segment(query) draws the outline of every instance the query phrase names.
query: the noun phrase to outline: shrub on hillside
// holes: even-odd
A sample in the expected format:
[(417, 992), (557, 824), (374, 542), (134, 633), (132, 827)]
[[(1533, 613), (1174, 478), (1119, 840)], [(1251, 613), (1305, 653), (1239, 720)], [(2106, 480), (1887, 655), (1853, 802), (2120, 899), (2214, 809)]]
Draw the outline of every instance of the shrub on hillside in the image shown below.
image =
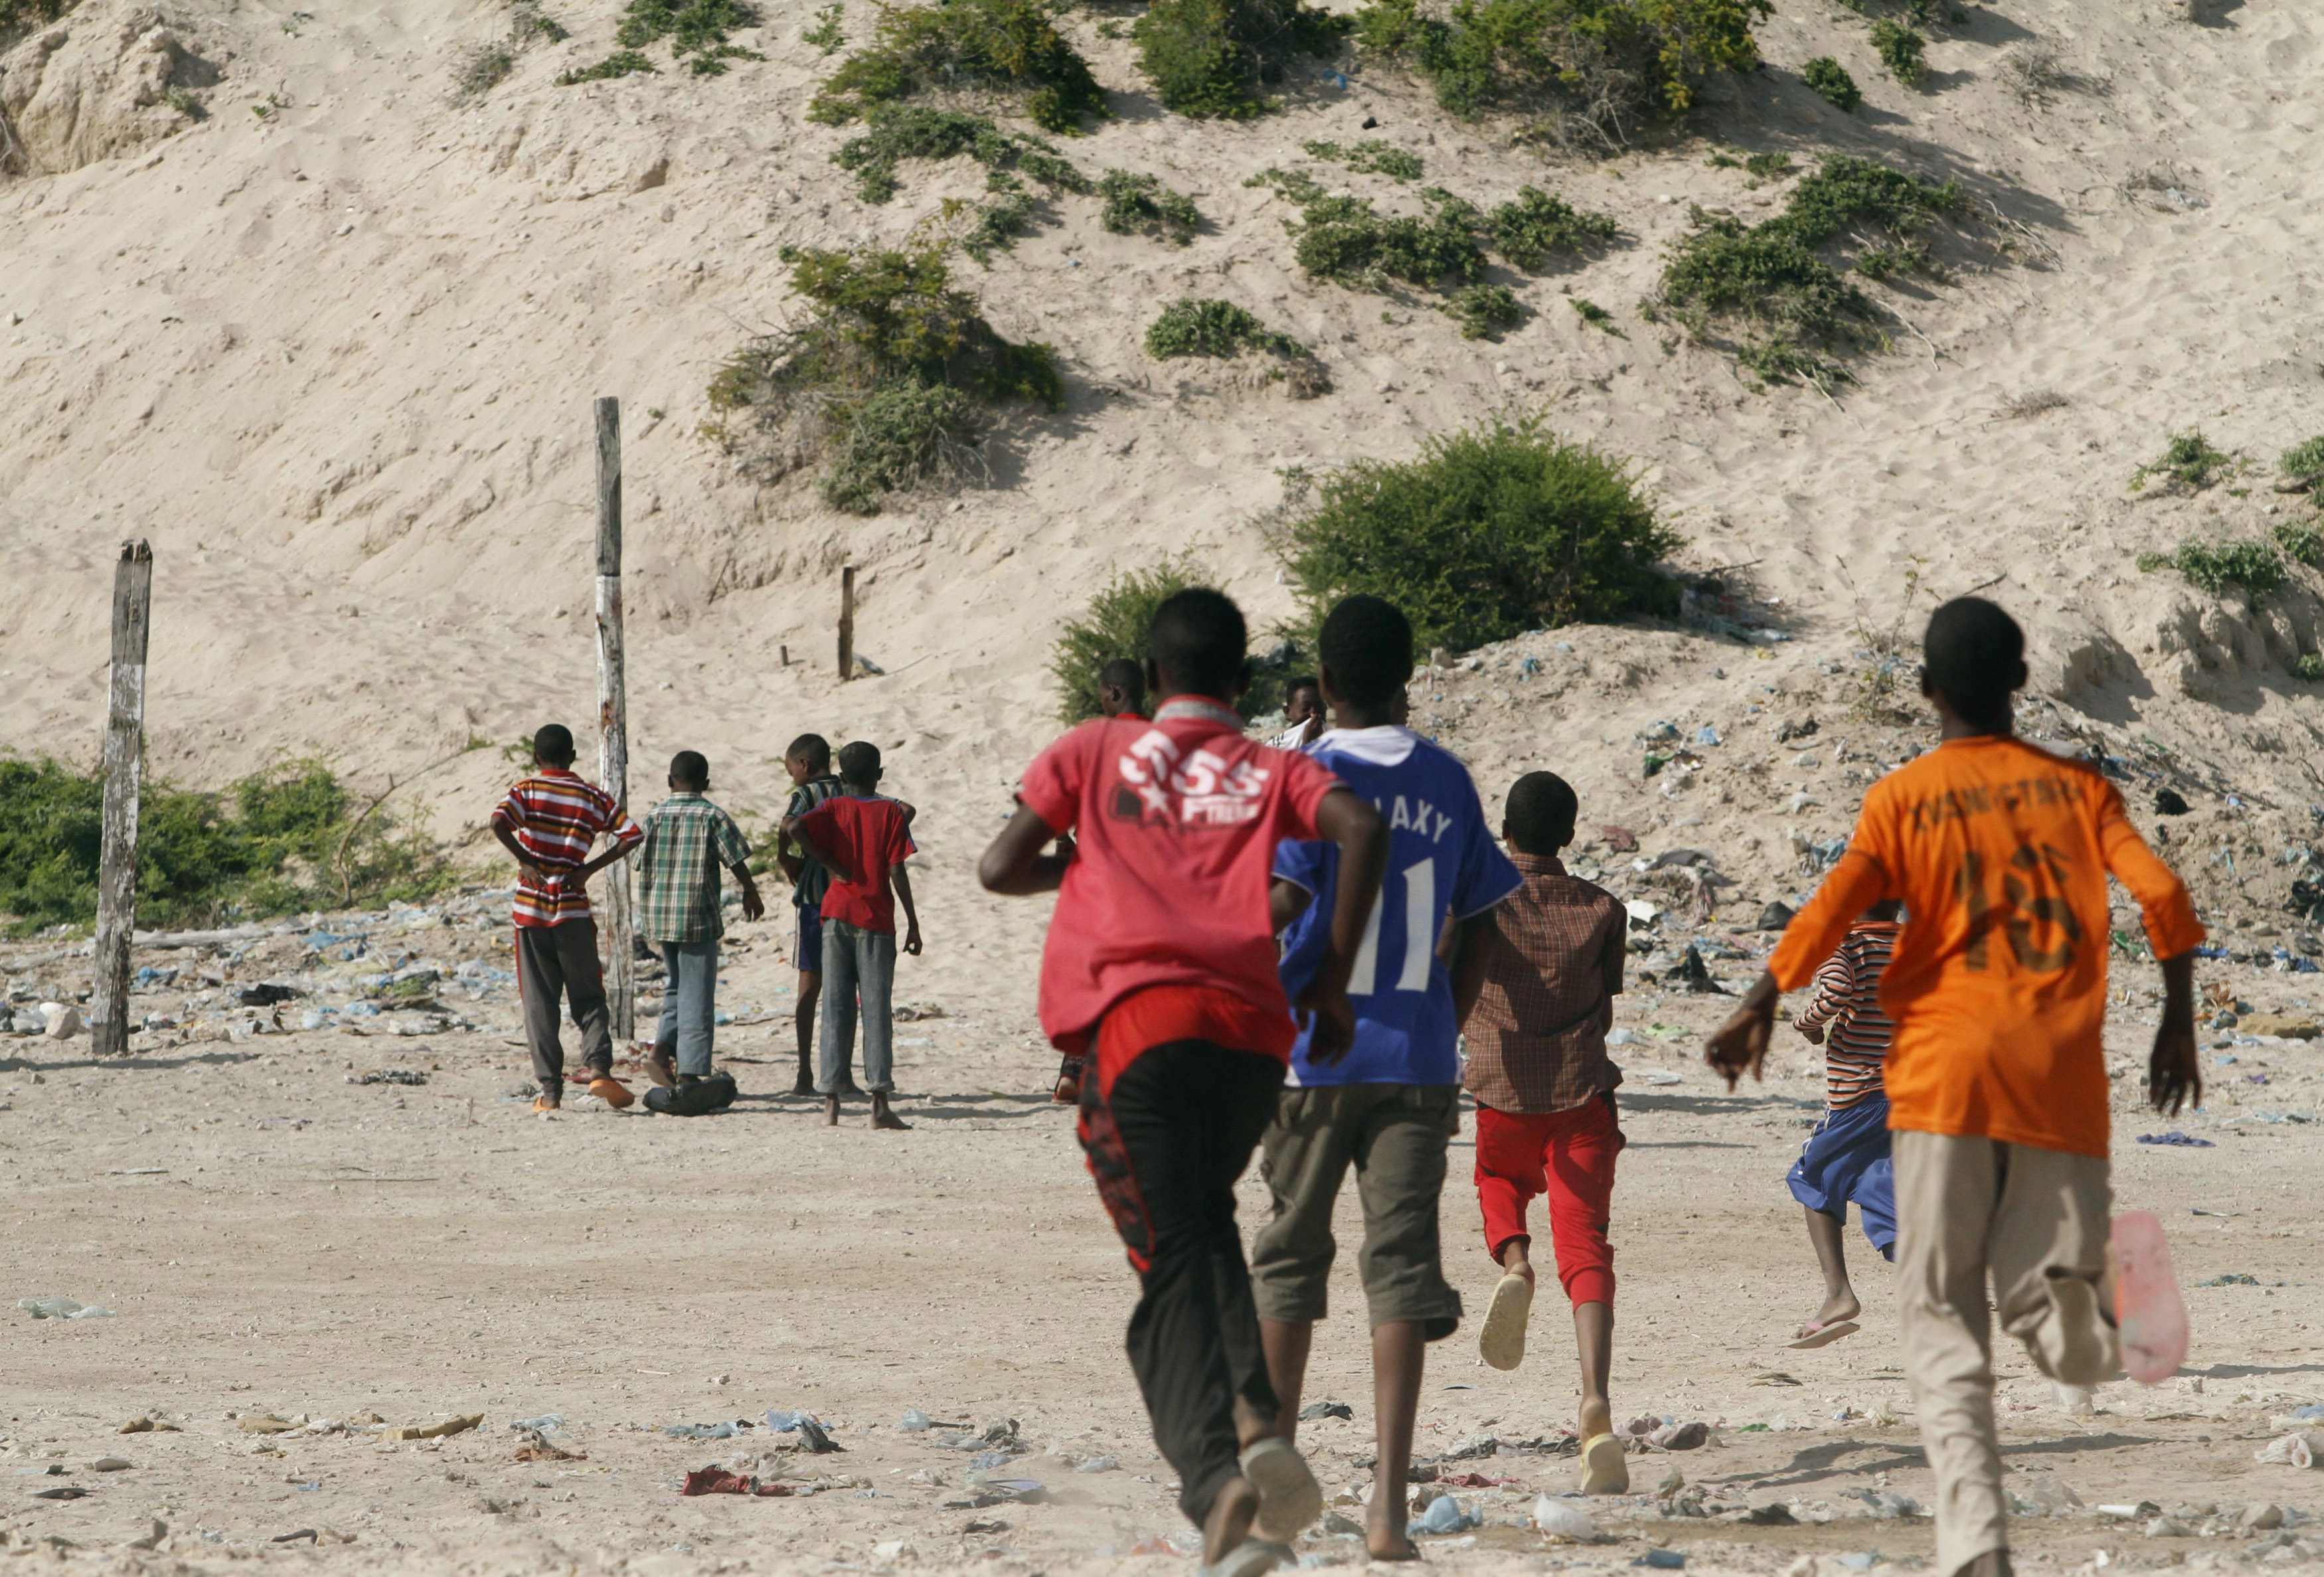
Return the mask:
[(1460, 324), (1463, 338), (1498, 340), (1501, 334), (1521, 323), (1525, 311), (1508, 287), (1490, 284), (1470, 284), (1456, 290), (1442, 304), (1442, 309)]
[(1183, 245), (1189, 244), (1199, 228), (1202, 217), (1191, 198), (1165, 186), (1153, 175), (1112, 169), (1101, 177), (1096, 189), (1103, 203), (1100, 222), (1106, 231), (1117, 234), (1141, 234)]
[(1206, 581), (1193, 559), (1184, 557), (1167, 559), (1151, 567), (1120, 573), (1094, 596), (1082, 617), (1068, 622), (1053, 644), (1049, 672), (1059, 696), (1059, 721), (1068, 726), (1102, 715), (1098, 681), (1104, 665), (1119, 658), (1143, 662), (1154, 611), (1171, 595)]
[(1833, 57), (1822, 56), (1809, 60), (1803, 70), (1803, 79), (1805, 85), (1843, 113), (1851, 113), (1861, 104), (1862, 93), (1851, 76)]
[(2265, 541), (2246, 540), (2208, 543), (2188, 539), (2171, 554), (2142, 554), (2135, 562), (2142, 572), (2172, 568), (2198, 588), (2214, 595), (2223, 595), (2230, 586), (2239, 586), (2256, 601), (2280, 589), (2290, 577), (2281, 558)]
[(980, 315), (974, 296), (954, 287), (941, 250), (926, 246), (914, 250), (785, 250), (793, 289), (813, 307), (806, 326), (756, 338), (730, 357), (708, 387), (714, 416), (705, 431), (742, 461), (746, 473), (770, 481), (813, 464), (824, 466), (819, 484), (827, 503), (852, 512), (874, 513), (887, 492), (953, 482), (973, 467), (987, 405), (1019, 400), (1054, 409), (1062, 404), (1062, 381), (1050, 346), (1006, 341)]
[(1355, 289), (1380, 290), (1388, 280), (1432, 290), (1451, 280), (1467, 283), (1483, 271), (1486, 259), (1478, 237), (1478, 213), (1474, 207), (1435, 188), (1424, 194), (1431, 205), (1427, 217), (1380, 215), (1368, 199), (1349, 196), (1317, 195), (1303, 204), (1297, 218), (1285, 221), (1295, 236), (1295, 257), (1308, 276)]
[[(197, 792), (148, 781), (142, 795), (138, 846), (139, 920), (152, 927), (198, 925), (342, 905), (421, 899), (455, 880), (443, 857), (382, 809), (364, 816), (327, 768), (298, 761), (246, 778), (224, 793)], [(102, 775), (83, 776), (51, 761), (0, 760), (0, 913), (14, 936), (55, 924), (86, 925), (95, 918), (103, 798)]]
[(1403, 60), (1432, 82), (1441, 105), (1456, 115), (1471, 117), (1499, 107), (1544, 115), (1550, 134), (1559, 142), (1610, 148), (1625, 144), (1644, 126), (1690, 108), (1703, 81), (1717, 69), (1751, 69), (1759, 59), (1750, 25), (1772, 11), (1767, 0), (1464, 0), (1442, 15), (1423, 7), (1422, 0), (1367, 0), (1355, 15), (1355, 36), (1367, 51)]
[(1561, 199), (1529, 186), (1521, 188), (1517, 198), (1493, 208), (1487, 221), (1493, 248), (1514, 266), (1529, 271), (1542, 267), (1553, 254), (1577, 252), (1607, 242), (1617, 234), (1618, 225), (1609, 216), (1579, 211)]
[(1132, 30), (1142, 69), (1163, 106), (1179, 114), (1205, 118), (1247, 118), (1266, 109), (1265, 90), (1281, 79), (1283, 60), (1292, 53), (1326, 51), (1345, 29), (1331, 14), (1305, 7), (1297, 0), (1154, 0)]
[(1367, 139), (1345, 145), (1332, 141), (1315, 140), (1303, 143), (1303, 151), (1312, 157), (1341, 164), (1356, 173), (1379, 173), (1397, 181), (1407, 182), (1420, 179), (1425, 167), (1420, 157), (1383, 140)]
[(1144, 334), (1145, 349), (1155, 359), (1189, 357), (1231, 358), (1250, 348), (1287, 355), (1305, 355), (1305, 347), (1288, 337), (1266, 328), (1261, 320), (1243, 308), (1222, 300), (1183, 298), (1166, 308)]
[(2324, 484), (2324, 434), (2288, 448), (2280, 457), (2279, 469), (2285, 482), (2313, 490)]
[(620, 50), (593, 66), (568, 71), (557, 79), (563, 86), (655, 70), (643, 52), (649, 44), (668, 40), (674, 63), (682, 64), (696, 76), (724, 75), (731, 60), (763, 60), (763, 54), (731, 42), (730, 32), (758, 25), (760, 18), (754, 7), (741, 0), (630, 0), (615, 34)]
[(1871, 42), (1892, 78), (1906, 88), (1918, 87), (1925, 78), (1924, 38), (1912, 28), (1892, 19), (1883, 18), (1872, 23)]
[(1051, 9), (1038, 0), (945, 0), (936, 5), (895, 7), (883, 12), (871, 44), (849, 56), (818, 92), (808, 108), (809, 118), (835, 125), (866, 117), (872, 106), (936, 89), (977, 88), (1022, 97), (1024, 112), (1037, 125), (1058, 134), (1077, 132), (1084, 120), (1108, 117), (1104, 95), (1085, 60), (1054, 27)]
[(1361, 461), (1322, 479), (1313, 498), (1297, 500), (1274, 530), (1274, 541), (1312, 622), (1348, 594), (1370, 593), (1396, 603), (1412, 621), (1417, 647), (1464, 650), (1546, 626), (1676, 611), (1677, 585), (1657, 567), (1681, 540), (1660, 522), (1629, 466), (1583, 445), (1566, 443), (1544, 431), (1536, 420), (1496, 420), (1431, 441), (1408, 463)]
[(2279, 523), (2273, 528), (2272, 535), (2286, 557), (2295, 562), (2311, 568), (2324, 569), (2324, 517), (2316, 521)]
[(844, 143), (835, 156), (837, 164), (859, 177), (859, 195), (867, 202), (884, 202), (898, 190), (899, 164), (911, 161), (938, 161), (960, 156), (973, 157), (995, 175), (1019, 171), (1053, 189), (1084, 193), (1093, 189), (1086, 176), (1041, 139), (1007, 134), (987, 117), (906, 103), (883, 102), (873, 105), (863, 116), (867, 131)]
[(2221, 472), (2231, 472), (2237, 465), (2237, 456), (2213, 447), (2199, 429), (2172, 436), (2157, 459), (2137, 467), (2129, 484), (2133, 492), (2143, 490), (2151, 477), (2163, 476), (2169, 486), (2194, 493), (2208, 488)]

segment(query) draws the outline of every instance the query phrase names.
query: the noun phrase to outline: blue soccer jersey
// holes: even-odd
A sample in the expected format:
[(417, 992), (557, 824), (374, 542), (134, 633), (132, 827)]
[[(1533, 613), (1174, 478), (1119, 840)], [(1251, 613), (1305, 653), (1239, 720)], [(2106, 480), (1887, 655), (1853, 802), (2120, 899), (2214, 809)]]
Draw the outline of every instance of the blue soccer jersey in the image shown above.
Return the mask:
[[(1380, 894), (1369, 918), (1348, 987), (1358, 1021), (1353, 1048), (1330, 1067), (1312, 1065), (1305, 1026), (1295, 1049), (1289, 1083), (1304, 1086), (1376, 1083), (1451, 1085), (1460, 1079), (1450, 979), (1436, 946), (1448, 919), (1467, 919), (1501, 902), (1522, 885), (1522, 875), (1497, 845), (1472, 780), (1457, 758), (1401, 726), (1327, 732), (1306, 752), (1378, 810), (1390, 828), (1391, 852)], [(1281, 977), (1294, 1001), (1313, 978), (1328, 945), (1338, 847), (1329, 842), (1286, 842), (1278, 846), (1273, 874), (1313, 893), (1313, 901), (1285, 932)]]

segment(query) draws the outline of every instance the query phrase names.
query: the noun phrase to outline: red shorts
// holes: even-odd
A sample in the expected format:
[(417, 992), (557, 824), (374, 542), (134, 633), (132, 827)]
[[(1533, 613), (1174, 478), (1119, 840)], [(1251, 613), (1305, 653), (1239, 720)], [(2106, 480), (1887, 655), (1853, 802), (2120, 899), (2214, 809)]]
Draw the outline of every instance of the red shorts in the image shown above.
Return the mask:
[(1480, 1105), (1477, 1111), (1474, 1170), (1489, 1250), (1498, 1261), (1510, 1240), (1530, 1239), (1526, 1219), (1531, 1201), (1545, 1193), (1558, 1276), (1572, 1303), (1613, 1303), (1615, 1278), (1608, 1228), (1617, 1157), (1624, 1143), (1611, 1092), (1578, 1107), (1546, 1115), (1508, 1113)]

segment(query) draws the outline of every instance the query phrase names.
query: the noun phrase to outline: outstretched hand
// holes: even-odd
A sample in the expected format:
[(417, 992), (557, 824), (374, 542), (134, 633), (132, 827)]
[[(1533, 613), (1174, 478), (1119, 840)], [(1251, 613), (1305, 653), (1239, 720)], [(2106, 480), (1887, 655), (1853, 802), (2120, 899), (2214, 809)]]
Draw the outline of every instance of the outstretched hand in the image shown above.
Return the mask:
[(1706, 1047), (1706, 1063), (1724, 1076), (1731, 1092), (1744, 1073), (1748, 1072), (1756, 1081), (1763, 1077), (1763, 1063), (1770, 1045), (1778, 991), (1772, 976), (1763, 973), (1725, 1024), (1710, 1038)]
[(2200, 1107), (2202, 1098), (2202, 1084), (2195, 1030), (2190, 1016), (2181, 1021), (2168, 1013), (2158, 1029), (2150, 1060), (2147, 1091), (2154, 1111), (2165, 1116), (2176, 1116), (2183, 1107)]

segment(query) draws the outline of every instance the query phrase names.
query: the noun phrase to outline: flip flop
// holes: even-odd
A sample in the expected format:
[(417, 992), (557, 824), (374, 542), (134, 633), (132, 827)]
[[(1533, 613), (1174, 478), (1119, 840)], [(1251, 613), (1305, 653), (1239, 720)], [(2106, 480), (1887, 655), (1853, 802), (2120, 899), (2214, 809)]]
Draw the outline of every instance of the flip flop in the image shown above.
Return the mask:
[(1861, 1327), (1853, 1320), (1844, 1320), (1827, 1324), (1812, 1324), (1803, 1328), (1799, 1337), (1785, 1345), (1792, 1350), (1813, 1350), (1826, 1346), (1858, 1333)]
[(1284, 1545), (1253, 1536), (1232, 1549), (1217, 1563), (1200, 1566), (1197, 1577), (1255, 1577), (1296, 1560), (1293, 1552)]
[(2186, 1357), (2190, 1340), (2187, 1313), (2172, 1268), (2162, 1222), (2152, 1212), (2131, 1212), (2116, 1218), (2110, 1237), (2116, 1266), (2116, 1311), (2124, 1369), (2135, 1381), (2148, 1386), (2157, 1385), (2176, 1372)]
[(1505, 1275), (1494, 1287), (1480, 1336), (1480, 1354), (1488, 1365), (1500, 1370), (1514, 1370), (1521, 1365), (1525, 1351), (1527, 1325), (1535, 1288), (1532, 1280), (1515, 1273)]
[(1611, 1434), (1600, 1434), (1583, 1443), (1580, 1454), (1584, 1469), (1581, 1492), (1585, 1495), (1608, 1495), (1625, 1493), (1629, 1487), (1627, 1456), (1621, 1441)]
[(1253, 1525), (1256, 1540), (1280, 1545), (1288, 1544), (1323, 1516), (1324, 1495), (1310, 1467), (1294, 1445), (1279, 1437), (1269, 1435), (1243, 1451), (1238, 1462), (1242, 1474), (1259, 1492), (1261, 1504)]

